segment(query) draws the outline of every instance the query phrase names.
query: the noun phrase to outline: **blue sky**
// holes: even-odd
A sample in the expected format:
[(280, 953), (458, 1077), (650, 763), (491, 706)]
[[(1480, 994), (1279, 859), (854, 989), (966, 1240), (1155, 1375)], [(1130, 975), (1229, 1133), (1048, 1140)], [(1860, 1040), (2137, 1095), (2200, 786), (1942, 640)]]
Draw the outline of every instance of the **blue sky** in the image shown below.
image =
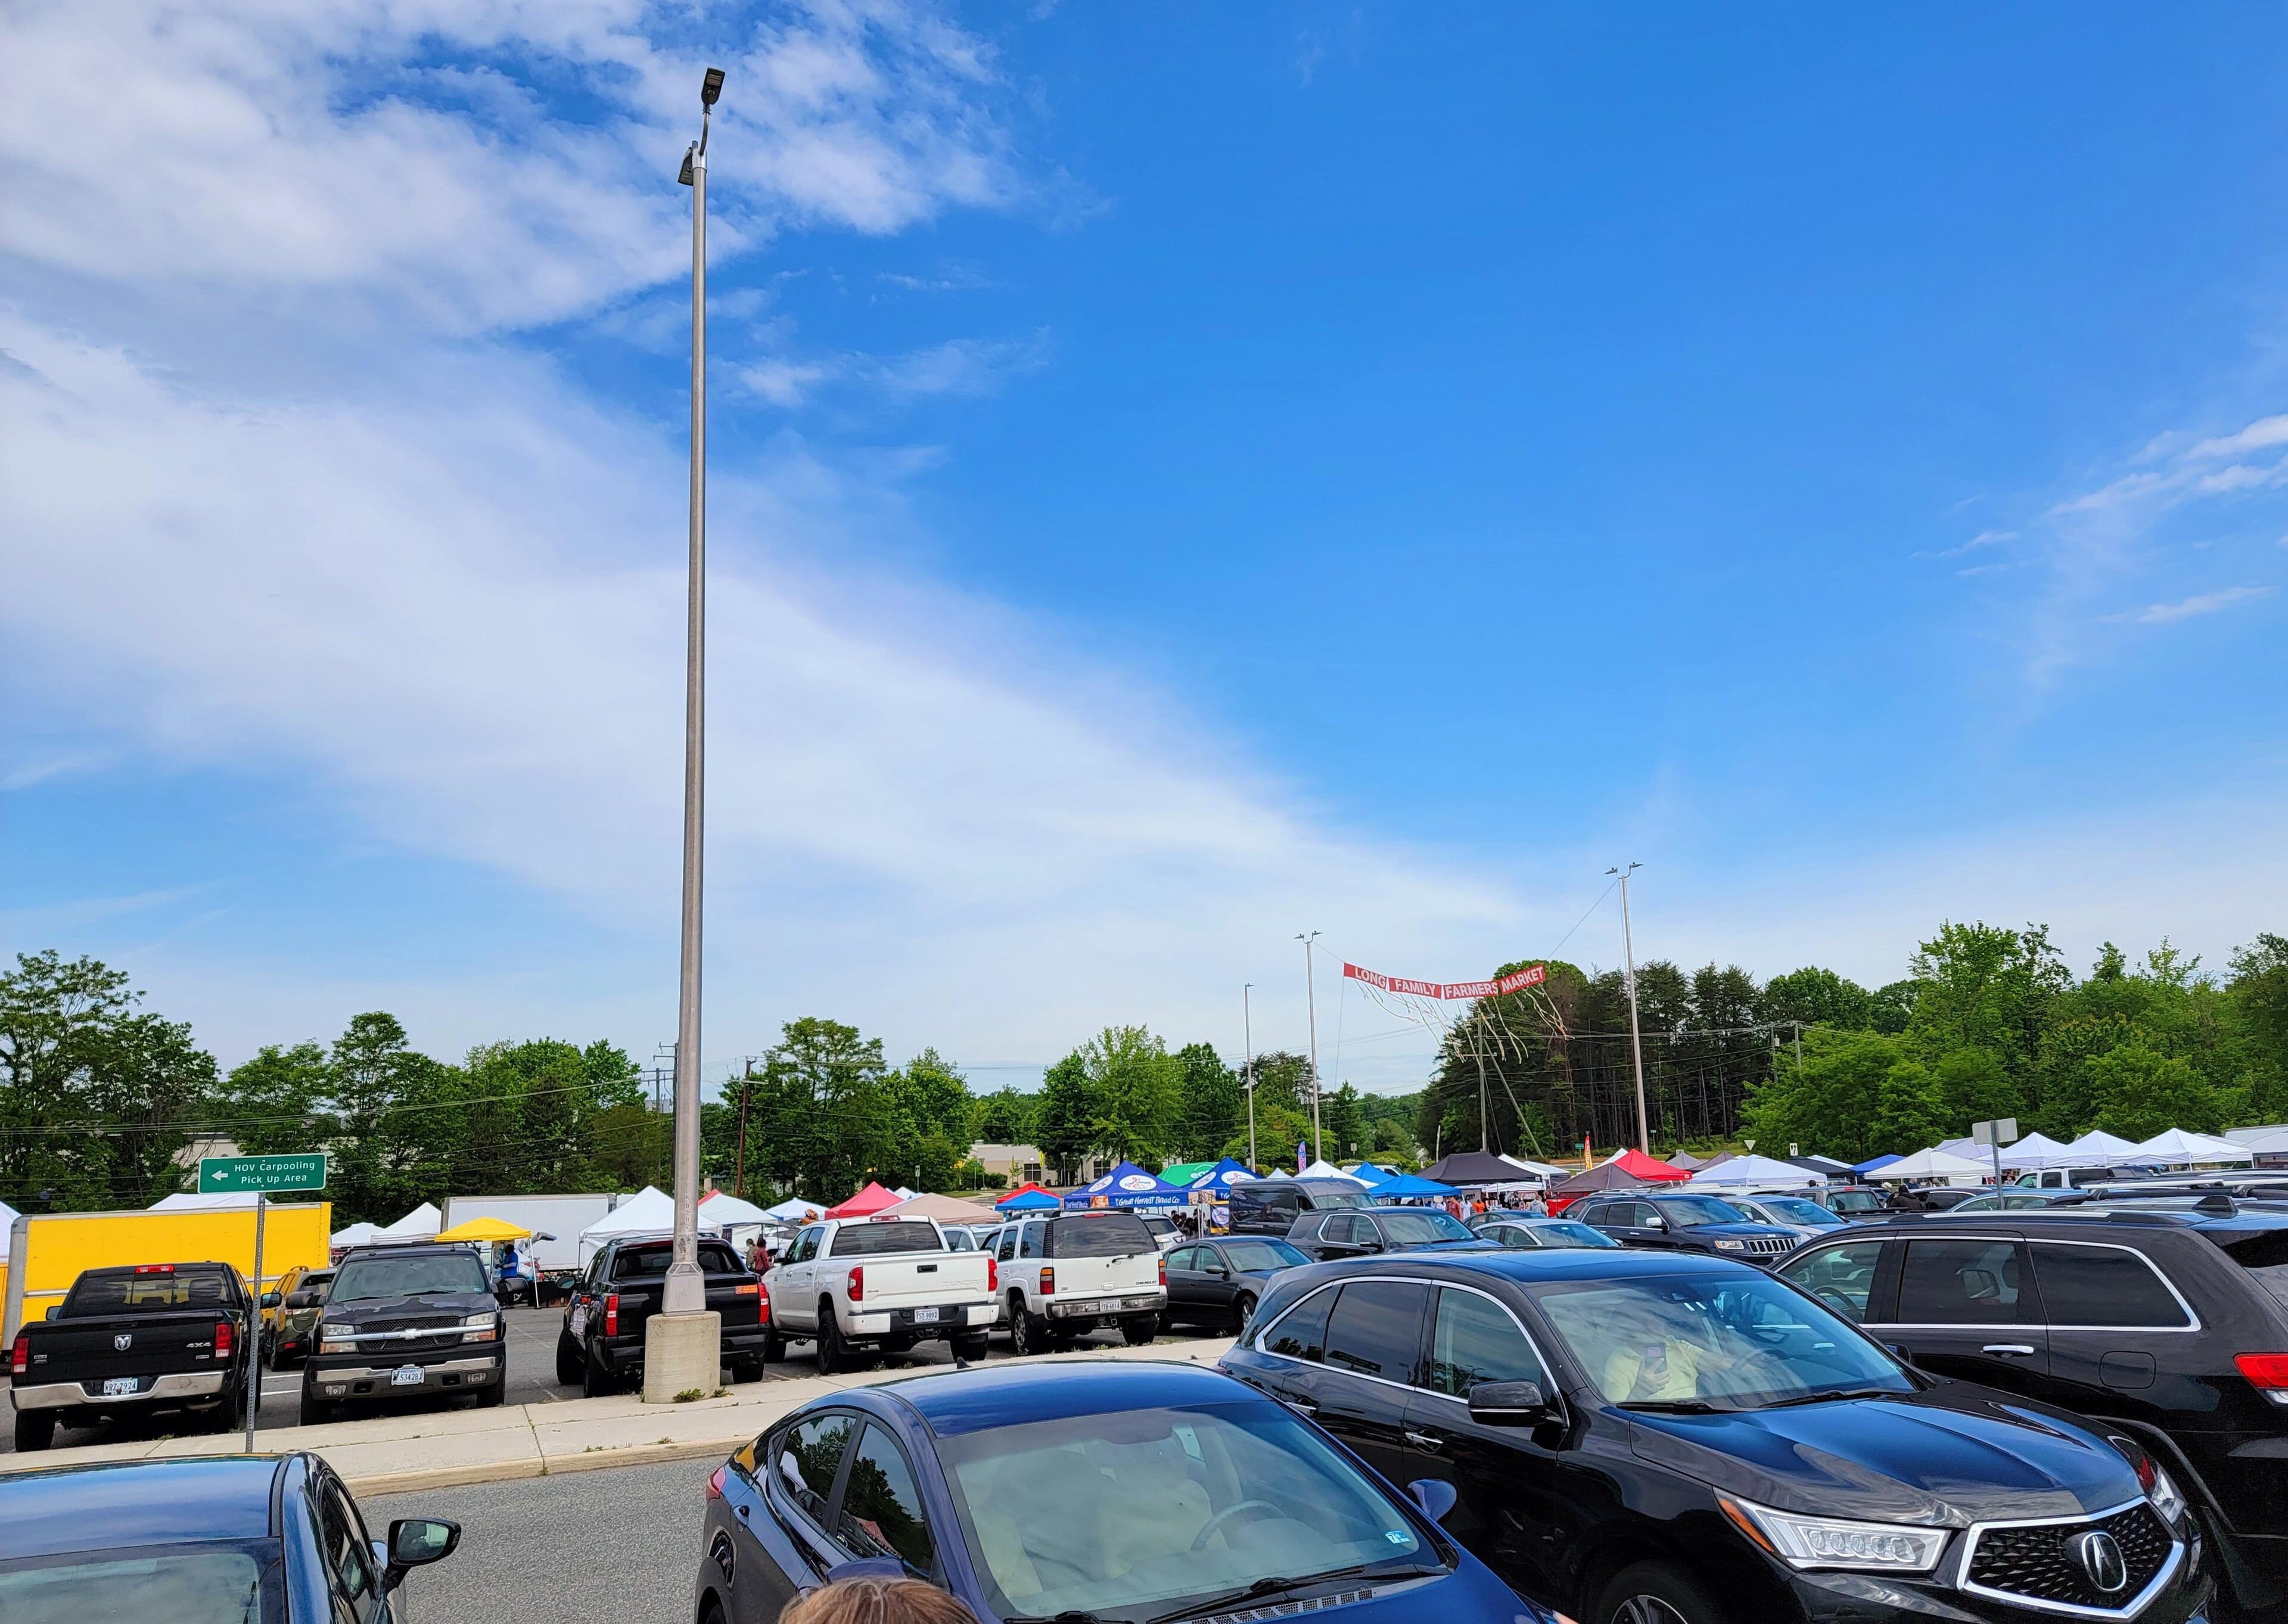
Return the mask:
[[(2170, 935), (2214, 964), (2260, 930), (2288, 930), (2288, 237), (2274, 220), (2288, 156), (2288, 22), (2260, 12), (1581, 17), (1512, 8), (675, 8), (596, 0), (547, 9), (177, 6), (33, 7), (13, 28), (0, 380), (10, 530), (0, 942), (116, 960), (230, 1060), (386, 1006), (438, 1053), (512, 1034), (608, 1034), (645, 1055), (672, 1030), (686, 194), (671, 183), (703, 61), (730, 69), (714, 150), (714, 574), (708, 1065), (720, 1072), (802, 1012), (854, 1019), (900, 1055), (931, 1042), (997, 1081), (1117, 1019), (1238, 1050), (1239, 983), (1256, 982), (1259, 1043), (1302, 1046), (1301, 929), (1344, 958), (1436, 979), (1542, 953), (1613, 964), (1619, 925), (1601, 871), (1633, 856), (1640, 953), (1888, 979), (1942, 917), (2048, 921), (2073, 959)], [(1322, 1000), (1321, 1049), (1370, 1087), (1414, 1081), (1427, 1047), (1336, 993)], [(99, 71), (119, 91), (87, 139), (75, 87)]]

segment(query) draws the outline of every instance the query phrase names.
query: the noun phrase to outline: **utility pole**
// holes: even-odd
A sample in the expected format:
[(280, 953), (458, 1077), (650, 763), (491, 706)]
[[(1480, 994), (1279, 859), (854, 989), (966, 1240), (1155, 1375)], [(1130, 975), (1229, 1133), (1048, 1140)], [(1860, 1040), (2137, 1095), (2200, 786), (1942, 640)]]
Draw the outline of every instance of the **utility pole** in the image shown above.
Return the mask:
[(743, 1197), (744, 1157), (748, 1109), (751, 1091), (752, 1063), (751, 1058), (745, 1064), (740, 1105), (737, 1159), (735, 1167), (735, 1200)]
[(1626, 986), (1628, 989), (1640, 1151), (1649, 1156), (1648, 1115), (1647, 1111), (1637, 996), (1628, 897), (1628, 878), (1641, 864), (1633, 861), (1625, 867), (1609, 868), (1607, 872), (1618, 876), (1624, 917)]
[(684, 809), (678, 1040), (676, 1048), (672, 1259), (664, 1281), (661, 1311), (646, 1323), (645, 1398), (655, 1403), (691, 1387), (711, 1390), (720, 1373), (720, 1316), (706, 1310), (704, 1277), (697, 1260), (696, 1219), (700, 1191), (700, 1099), (704, 745), (706, 246), (707, 143), (712, 113), (723, 86), (723, 70), (709, 67), (701, 85), (702, 135), (687, 150), (679, 178), (692, 193), (692, 327)]
[(1307, 934), (1299, 934), (1294, 939), (1305, 944), (1307, 964), (1307, 998), (1309, 1015), (1309, 1055), (1311, 1066), (1313, 1151), (1314, 1161), (1323, 1161), (1323, 1140), (1320, 1118), (1321, 1083), (1315, 1046), (1315, 964), (1311, 945), (1320, 932), (1314, 931)]
[(1243, 1040), (1245, 1053), (1244, 1090), (1247, 1096), (1250, 1144), (1249, 1167), (1251, 1172), (1259, 1168), (1254, 1097), (1256, 1083), (1252, 1069), (1251, 984), (1243, 984)]

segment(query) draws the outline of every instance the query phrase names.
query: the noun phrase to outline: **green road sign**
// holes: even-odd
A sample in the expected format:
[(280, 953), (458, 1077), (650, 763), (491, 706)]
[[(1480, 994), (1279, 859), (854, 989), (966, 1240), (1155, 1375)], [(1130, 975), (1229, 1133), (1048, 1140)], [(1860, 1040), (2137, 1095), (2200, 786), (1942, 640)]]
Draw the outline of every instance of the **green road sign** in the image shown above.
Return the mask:
[(199, 1166), (199, 1193), (278, 1193), (322, 1191), (327, 1182), (327, 1156), (322, 1153), (202, 1158)]

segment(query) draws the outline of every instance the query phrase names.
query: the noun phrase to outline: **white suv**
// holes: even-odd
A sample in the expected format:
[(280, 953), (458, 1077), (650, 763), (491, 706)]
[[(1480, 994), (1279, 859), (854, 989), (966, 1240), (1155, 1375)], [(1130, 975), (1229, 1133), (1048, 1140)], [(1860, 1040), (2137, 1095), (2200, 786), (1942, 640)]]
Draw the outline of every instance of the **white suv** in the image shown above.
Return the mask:
[(1080, 1335), (1093, 1329), (1117, 1326), (1128, 1345), (1149, 1344), (1158, 1333), (1167, 1302), (1164, 1256), (1143, 1220), (1132, 1211), (1114, 1209), (1057, 1215), (1013, 1222), (999, 1231), (996, 1245), (999, 1289), (1017, 1353), (1030, 1354), (1069, 1347)]

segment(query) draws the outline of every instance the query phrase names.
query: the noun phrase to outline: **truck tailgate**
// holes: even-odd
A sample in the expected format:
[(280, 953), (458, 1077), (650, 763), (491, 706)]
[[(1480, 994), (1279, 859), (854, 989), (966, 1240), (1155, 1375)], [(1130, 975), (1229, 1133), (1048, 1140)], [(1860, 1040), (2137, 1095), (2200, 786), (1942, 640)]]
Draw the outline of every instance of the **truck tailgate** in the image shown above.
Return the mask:
[(1121, 1296), (1150, 1293), (1159, 1290), (1159, 1254), (1156, 1251), (1116, 1257), (1060, 1257), (1053, 1260), (1056, 1297), (1067, 1299)]
[(227, 1310), (190, 1310), (80, 1321), (38, 1321), (27, 1327), (29, 1359), (23, 1380), (31, 1384), (72, 1381), (91, 1383), (99, 1393), (103, 1379), (199, 1371), (216, 1367), (215, 1343), (218, 1326), (231, 1325), (234, 1336), (238, 1329)]
[(853, 1260), (849, 1267), (863, 1269), (862, 1300), (855, 1306), (867, 1312), (905, 1307), (990, 1301), (988, 1285), (989, 1260), (982, 1253), (949, 1253), (885, 1256)]

